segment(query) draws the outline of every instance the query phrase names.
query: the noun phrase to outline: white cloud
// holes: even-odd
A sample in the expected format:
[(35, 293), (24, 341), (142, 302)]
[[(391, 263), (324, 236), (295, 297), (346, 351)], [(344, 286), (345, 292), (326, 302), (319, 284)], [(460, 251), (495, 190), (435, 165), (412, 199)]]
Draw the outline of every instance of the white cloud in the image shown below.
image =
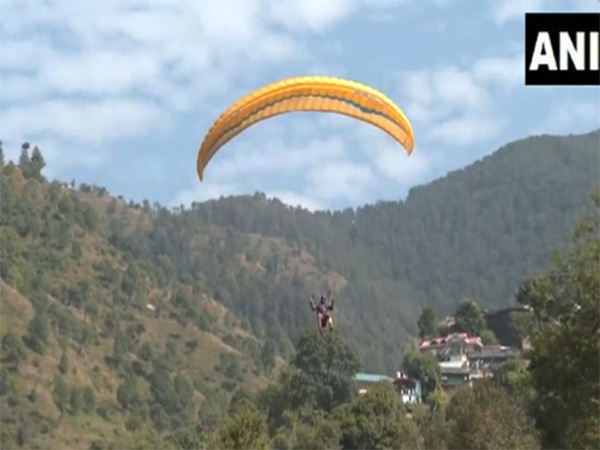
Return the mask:
[(389, 136), (380, 130), (370, 126), (352, 128), (346, 131), (350, 140), (358, 145), (358, 150), (364, 155), (374, 171), (379, 185), (386, 185), (391, 181), (399, 185), (406, 187), (423, 180), (427, 175), (431, 167), (431, 162), (427, 156), (427, 151), (417, 144), (411, 155), (407, 154), (404, 148)]
[(309, 167), (331, 159), (344, 157), (345, 151), (345, 146), (340, 137), (327, 137), (319, 139), (303, 139), (301, 135), (294, 134), (295, 143), (291, 144), (282, 140), (269, 138), (259, 143), (261, 136), (270, 136), (264, 132), (259, 135), (258, 139), (252, 139), (252, 135), (246, 137), (243, 144), (232, 143), (230, 147), (216, 156), (212, 166), (206, 170), (211, 172), (211, 178), (218, 179), (224, 178), (229, 179), (251, 174), (261, 176), (261, 174), (276, 173), (280, 175), (299, 173)]
[[(43, 171), (44, 175), (51, 178), (55, 178), (60, 172), (69, 170), (74, 167), (97, 168), (105, 165), (108, 161), (108, 153), (95, 148), (93, 149), (86, 146), (80, 146), (72, 144), (67, 144), (62, 141), (59, 145), (55, 140), (49, 139), (37, 140), (31, 144), (39, 147), (42, 151), (46, 165)], [(19, 142), (13, 141), (3, 142), (6, 144), (5, 149), (7, 159), (17, 163), (20, 152), (20, 146), (25, 140)]]
[[(223, 184), (229, 188), (228, 193), (236, 192), (225, 181), (236, 180), (237, 193), (259, 190), (279, 198), (285, 203), (292, 206), (299, 204), (310, 210), (321, 210), (336, 205), (368, 201), (392, 183), (398, 186), (407, 186), (423, 180), (430, 168), (430, 163), (418, 149), (410, 158), (399, 144), (379, 129), (355, 120), (332, 114), (314, 115), (308, 116), (288, 116), (289, 121), (279, 118), (268, 124), (263, 124), (261, 129), (247, 130), (242, 143), (233, 142), (221, 151), (207, 168), (203, 184), (218, 186), (217, 192), (224, 193)], [(292, 191), (288, 188), (293, 180), (305, 179), (299, 186), (297, 190)], [(197, 189), (185, 191), (184, 198), (191, 199)]]
[[(91, 148), (86, 146), (72, 145), (63, 143), (59, 144), (52, 140), (36, 141), (35, 142), (43, 152), (46, 163), (46, 167), (44, 170), (44, 175), (53, 178), (62, 171), (68, 170), (74, 167), (84, 167), (88, 169), (97, 168), (105, 166), (109, 160), (107, 151), (102, 151), (97, 148)], [(12, 147), (16, 149), (17, 145)]]
[(423, 176), (426, 174), (430, 167), (430, 162), (426, 156), (426, 152), (417, 148), (409, 157), (399, 149), (386, 148), (384, 149), (379, 149), (375, 158), (375, 164), (378, 170), (386, 176), (406, 186), (422, 180)]
[(291, 30), (309, 29), (315, 32), (320, 32), (352, 13), (359, 6), (359, 2), (355, 0), (285, 0), (283, 1), (274, 1), (266, 3), (267, 15), (268, 19)]
[(524, 22), (526, 13), (531, 12), (542, 12), (546, 11), (567, 12), (587, 12), (600, 11), (600, 3), (596, 0), (498, 0), (490, 0), (490, 17), (496, 24), (501, 26), (516, 21)]
[[(7, 1), (3, 1), (1, 92), (3, 129), (15, 140), (38, 134), (40, 139), (72, 139), (94, 145), (125, 137), (142, 136), (151, 131), (159, 123), (166, 123), (173, 115), (190, 110), (210, 107), (207, 101), (221, 94), (234, 92), (231, 86), (279, 63), (303, 56), (297, 36), (281, 25), (287, 20), (278, 3), (261, 0), (224, 0), (209, 2), (156, 0), (149, 2), (131, 1), (73, 2), (69, 0), (38, 2)], [(320, 32), (342, 20), (353, 10), (355, 2), (338, 0), (325, 2), (299, 1), (292, 3), (294, 23), (303, 23), (307, 32)], [(36, 120), (30, 119), (34, 104)]]
[(480, 59), (474, 63), (472, 71), (475, 79), (481, 82), (489, 82), (501, 87), (512, 88), (524, 84), (524, 54), (518, 54), (514, 56), (504, 57), (493, 57)]
[(432, 137), (441, 141), (447, 145), (458, 146), (464, 146), (489, 139), (498, 135), (505, 125), (504, 121), (498, 118), (482, 116), (465, 116), (458, 118), (451, 118), (441, 123), (432, 130)]
[(585, 132), (595, 128), (600, 128), (600, 95), (596, 92), (596, 101), (562, 102), (554, 106), (551, 113), (548, 128), (554, 132), (559, 129), (562, 132), (571, 132), (575, 129), (581, 132)]
[(499, 119), (496, 105), (499, 95), (505, 95), (519, 86), (522, 82), (522, 54), (507, 56), (487, 57), (476, 60), (466, 67), (449, 66), (440, 68), (429, 67), (401, 73), (399, 79), (399, 87), (402, 97), (406, 99), (406, 112), (419, 129), (427, 130), (425, 137), (429, 141), (429, 146), (436, 144), (451, 145), (466, 145), (493, 139), (506, 125), (506, 121)]
[(327, 162), (313, 167), (307, 174), (307, 180), (309, 184), (307, 191), (317, 198), (330, 201), (335, 200), (349, 200), (353, 202), (362, 201), (368, 196), (368, 190), (374, 180), (374, 173), (370, 166), (353, 162), (348, 160), (340, 160)]
[(58, 144), (62, 141), (84, 143), (96, 145), (102, 144), (109, 140), (134, 136), (157, 126), (161, 115), (160, 108), (151, 102), (140, 100), (121, 98), (123, 99), (108, 99), (92, 103), (79, 100), (66, 101), (56, 100), (50, 100), (34, 106), (16, 106), (0, 112), (0, 122), (3, 128), (3, 133), (7, 140), (15, 140), (35, 138), (41, 140), (52, 137)]
[[(362, 9), (367, 14), (387, 13), (408, 0), (287, 0), (283, 2), (261, 0), (179, 1), (104, 0), (100, 2), (74, 2), (70, 0), (48, 0), (44, 2), (5, 0), (3, 4), (0, 121), (5, 142), (18, 142), (26, 139), (45, 145), (44, 152), (56, 172), (74, 167), (106, 163), (119, 139), (151, 136), (164, 129), (182, 113), (191, 113), (209, 121), (226, 105), (251, 89), (270, 72), (293, 60), (317, 72), (341, 74), (345, 70), (338, 63), (319, 61), (304, 48), (307, 34), (322, 34)], [(353, 161), (349, 151), (360, 128), (350, 119), (321, 114), (305, 121), (301, 115), (293, 120), (258, 126), (248, 131), (243, 142), (232, 142), (224, 152), (218, 155), (207, 170), (205, 182), (190, 181), (192, 188), (180, 192), (175, 199), (176, 204), (245, 192), (255, 181), (272, 182), (265, 174), (277, 174), (278, 178), (305, 177), (307, 184), (302, 193), (266, 185), (264, 190), (280, 197), (287, 203), (298, 203), (310, 209), (321, 209), (332, 201), (366, 198), (384, 169), (392, 179), (400, 174), (386, 167), (385, 158), (394, 159), (384, 145), (380, 157), (372, 155), (364, 166)], [(329, 54), (339, 57), (342, 49), (340, 39), (327, 42)], [(157, 167), (149, 165), (148, 169), (158, 177)]]
[(495, 0), (489, 2), (491, 9), (491, 17), (494, 22), (499, 25), (503, 25), (509, 22), (516, 20), (524, 22), (525, 13), (540, 11), (542, 8), (542, 0)]
[(470, 109), (474, 109), (486, 106), (488, 100), (488, 95), (484, 87), (477, 83), (476, 79), (471, 73), (452, 67), (448, 67), (436, 71), (433, 75), (433, 86), (436, 90), (437, 97), (445, 104), (453, 108), (465, 107)]
[(515, 88), (522, 80), (522, 56), (516, 56), (484, 58), (474, 61), (471, 67), (461, 68), (453, 66), (424, 68), (401, 73), (399, 80), (401, 94), (409, 100), (411, 107), (415, 109), (410, 115), (419, 119), (429, 118), (447, 114), (454, 111), (484, 109), (490, 106), (491, 96), (488, 88), (493, 87)]

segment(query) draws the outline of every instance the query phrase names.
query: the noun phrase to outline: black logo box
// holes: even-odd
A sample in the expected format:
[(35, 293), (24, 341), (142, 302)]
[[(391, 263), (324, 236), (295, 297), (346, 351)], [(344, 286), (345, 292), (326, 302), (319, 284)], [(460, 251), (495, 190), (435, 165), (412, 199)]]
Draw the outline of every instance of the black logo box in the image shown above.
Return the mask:
[[(579, 86), (600, 85), (600, 70), (590, 70), (589, 63), (589, 32), (600, 32), (600, 13), (525, 13), (525, 85), (532, 85)], [(585, 48), (586, 70), (577, 70), (569, 60), (568, 70), (549, 70), (548, 66), (542, 65), (536, 71), (529, 70), (539, 32), (549, 32), (554, 56), (559, 66), (560, 56), (559, 32), (568, 32), (572, 42), (576, 43), (576, 32), (585, 32)], [(600, 44), (595, 48), (600, 50)]]

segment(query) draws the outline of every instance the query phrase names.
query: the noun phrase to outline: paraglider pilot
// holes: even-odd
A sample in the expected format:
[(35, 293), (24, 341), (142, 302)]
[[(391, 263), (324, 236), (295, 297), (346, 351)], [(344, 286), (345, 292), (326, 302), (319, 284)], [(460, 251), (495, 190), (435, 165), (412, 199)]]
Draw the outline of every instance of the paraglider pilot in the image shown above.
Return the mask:
[(319, 326), (319, 330), (321, 331), (328, 327), (329, 327), (330, 332), (333, 328), (332, 313), (334, 309), (334, 299), (331, 298), (331, 293), (329, 290), (327, 296), (321, 295), (319, 302), (316, 306), (314, 300), (315, 300), (314, 295), (311, 294), (311, 298), (309, 302), (312, 311), (317, 313), (317, 318)]

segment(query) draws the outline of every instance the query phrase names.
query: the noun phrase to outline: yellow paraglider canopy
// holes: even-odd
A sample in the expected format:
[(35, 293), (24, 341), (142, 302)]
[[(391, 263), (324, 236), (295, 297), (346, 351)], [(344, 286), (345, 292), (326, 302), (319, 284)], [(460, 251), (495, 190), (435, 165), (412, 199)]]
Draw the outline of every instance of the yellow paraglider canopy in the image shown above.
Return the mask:
[(216, 152), (231, 139), (249, 127), (260, 121), (280, 114), (297, 111), (312, 111), (331, 112), (346, 115), (363, 121), (378, 127), (387, 133), (400, 143), (410, 155), (414, 147), (414, 137), (410, 123), (399, 107), (383, 94), (373, 88), (357, 82), (333, 77), (305, 76), (285, 79), (262, 87), (245, 96), (228, 108), (215, 122), (206, 135), (200, 147), (197, 160), (198, 178), (202, 181), (205, 168)]

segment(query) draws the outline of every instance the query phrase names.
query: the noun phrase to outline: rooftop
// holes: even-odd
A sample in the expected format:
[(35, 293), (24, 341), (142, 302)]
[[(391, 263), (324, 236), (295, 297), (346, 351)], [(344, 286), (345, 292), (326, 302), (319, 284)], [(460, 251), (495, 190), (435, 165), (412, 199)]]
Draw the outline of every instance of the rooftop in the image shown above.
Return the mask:
[(480, 336), (468, 336), (467, 333), (455, 333), (449, 335), (445, 337), (440, 337), (430, 340), (425, 340), (420, 344), (420, 348), (423, 349), (433, 347), (442, 346), (451, 341), (456, 340), (462, 341), (468, 345), (474, 345), (481, 346), (482, 344)]
[(507, 357), (517, 356), (520, 352), (516, 349), (510, 347), (497, 345), (490, 345), (488, 346), (484, 346), (481, 351), (471, 354), (472, 358), (476, 358), (481, 359), (486, 358)]
[(355, 376), (355, 380), (358, 382), (363, 382), (376, 383), (384, 381), (394, 382), (393, 378), (389, 377), (385, 375), (374, 374), (364, 373), (357, 373)]

